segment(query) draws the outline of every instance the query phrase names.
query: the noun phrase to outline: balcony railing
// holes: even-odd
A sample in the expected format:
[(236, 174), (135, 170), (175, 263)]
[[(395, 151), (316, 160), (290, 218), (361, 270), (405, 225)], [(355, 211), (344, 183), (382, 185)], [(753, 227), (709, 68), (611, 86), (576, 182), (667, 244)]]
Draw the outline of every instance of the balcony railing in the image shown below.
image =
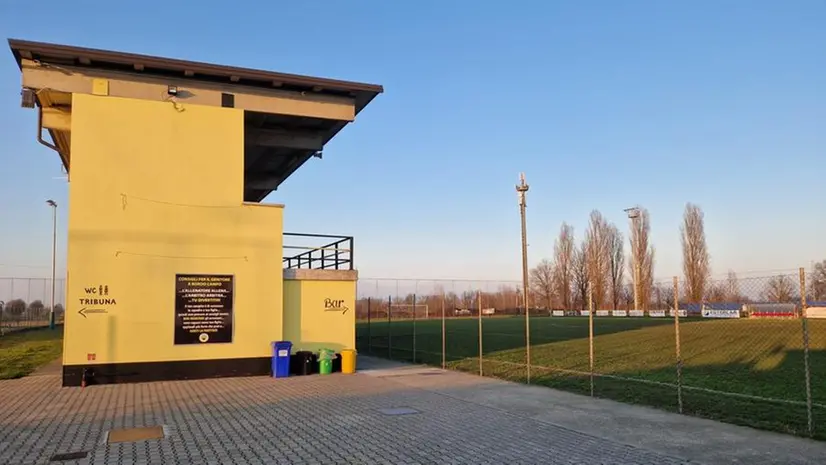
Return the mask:
[[(347, 236), (295, 233), (284, 232), (284, 269), (320, 269), (353, 270), (353, 236)], [(305, 242), (324, 242), (333, 241), (320, 246), (306, 245), (296, 245)], [(297, 250), (304, 251), (292, 255)]]

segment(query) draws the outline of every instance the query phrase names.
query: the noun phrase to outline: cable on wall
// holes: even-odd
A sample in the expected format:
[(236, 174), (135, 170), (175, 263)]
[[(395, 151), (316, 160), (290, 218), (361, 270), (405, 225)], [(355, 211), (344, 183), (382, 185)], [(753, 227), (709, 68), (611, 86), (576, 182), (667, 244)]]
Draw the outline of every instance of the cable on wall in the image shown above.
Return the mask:
[(190, 260), (194, 259), (201, 260), (242, 260), (246, 262), (249, 261), (247, 256), (178, 256), (154, 254), (137, 253), (122, 251), (116, 251), (115, 254), (116, 259), (122, 255), (167, 259), (185, 259)]
[(233, 205), (223, 205), (189, 204), (172, 202), (129, 195), (125, 193), (121, 193), (122, 207), (124, 211), (127, 208), (129, 199), (164, 205), (178, 207), (201, 208), (238, 208), (243, 206), (239, 204)]

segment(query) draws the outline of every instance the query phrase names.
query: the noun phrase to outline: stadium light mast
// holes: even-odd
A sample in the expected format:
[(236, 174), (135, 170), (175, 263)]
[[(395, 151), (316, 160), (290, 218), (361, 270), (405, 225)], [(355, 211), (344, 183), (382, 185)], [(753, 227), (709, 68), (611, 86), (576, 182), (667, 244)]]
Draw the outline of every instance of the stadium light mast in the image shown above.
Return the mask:
[(518, 196), (518, 202), (520, 211), (521, 225), (522, 270), (523, 286), (523, 302), (525, 314), (526, 359), (526, 380), (530, 384), (530, 367), (531, 363), (530, 350), (530, 323), (528, 289), (528, 278), (527, 245), (526, 220), (526, 196), (529, 186), (526, 182), (524, 173), (520, 173), (520, 184), (516, 185), (516, 189)]
[(631, 222), (632, 230), (632, 237), (636, 236), (637, 240), (635, 244), (635, 249), (632, 253), (634, 272), (634, 310), (640, 310), (640, 268), (639, 251), (635, 250), (639, 247), (640, 233), (639, 227), (640, 209), (639, 207), (633, 207), (624, 210), (627, 214)]

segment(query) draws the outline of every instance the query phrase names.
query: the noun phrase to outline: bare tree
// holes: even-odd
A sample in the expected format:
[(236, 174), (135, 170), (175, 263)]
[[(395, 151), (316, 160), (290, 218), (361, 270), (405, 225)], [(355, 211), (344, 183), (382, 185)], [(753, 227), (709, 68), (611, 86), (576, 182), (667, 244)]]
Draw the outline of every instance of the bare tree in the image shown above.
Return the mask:
[(648, 310), (652, 299), (654, 286), (654, 280), (655, 250), (653, 246), (649, 246), (645, 252), (641, 266), (641, 278), (640, 299), (642, 307), (642, 310)]
[(475, 305), (477, 298), (477, 292), (473, 290), (467, 290), (462, 292), (460, 299), (461, 305), (463, 309), (473, 309), (477, 306)]
[(689, 302), (700, 303), (704, 297), (710, 274), (710, 263), (704, 229), (704, 214), (699, 206), (689, 203), (685, 207), (683, 222), (681, 229), (681, 237), (683, 256), (683, 270), (685, 278), (686, 296)]
[(636, 280), (634, 266), (639, 268), (639, 283), (633, 282), (638, 289), (642, 310), (647, 309), (652, 295), (654, 276), (654, 248), (649, 244), (650, 228), (650, 215), (646, 209), (640, 207), (637, 219), (633, 223), (630, 240), (632, 260), (629, 265), (633, 268), (630, 270), (632, 279)]
[(728, 297), (727, 286), (725, 283), (711, 283), (706, 286), (707, 288), (706, 294), (704, 300), (707, 302), (726, 302)]
[(586, 243), (582, 242), (579, 248), (575, 249), (572, 274), (573, 282), (573, 286), (576, 292), (575, 299), (580, 309), (585, 310), (587, 303), (589, 285), (588, 280), (587, 255)]
[(826, 259), (814, 265), (809, 277), (808, 276), (810, 298), (815, 301), (819, 301), (826, 300)]
[(624, 251), (624, 241), (621, 233), (616, 225), (610, 224), (607, 230), (607, 239), (609, 255), (608, 257), (609, 285), (611, 293), (612, 309), (618, 309), (622, 297), (624, 277), (625, 256)]
[(18, 318), (24, 313), (27, 307), (26, 302), (21, 299), (14, 299), (5, 303), (4, 311), (13, 317)]
[(673, 284), (661, 283), (654, 286), (654, 296), (651, 307), (652, 307), (658, 310), (668, 310), (673, 309), (674, 299)]
[(537, 266), (530, 271), (530, 283), (532, 289), (540, 301), (535, 304), (541, 303), (545, 308), (550, 309), (553, 307), (552, 303), (554, 295), (554, 265), (549, 259), (543, 259)]
[(788, 276), (780, 275), (769, 279), (764, 288), (764, 298), (768, 301), (781, 303), (793, 301), (795, 294), (795, 288)]
[(572, 286), (574, 269), (574, 262), (576, 250), (573, 227), (564, 222), (560, 229), (559, 235), (555, 242), (554, 251), (555, 277), (555, 292), (559, 298), (562, 306), (566, 310), (572, 308)]
[(32, 317), (37, 318), (42, 317), (46, 309), (45, 306), (41, 300), (35, 300), (29, 303), (28, 308), (29, 313)]
[(726, 298), (729, 302), (738, 302), (743, 300), (740, 291), (739, 281), (737, 275), (733, 270), (729, 270), (725, 286)]
[(634, 295), (633, 284), (632, 283), (625, 285), (623, 285), (620, 291), (620, 301), (623, 305), (624, 309), (632, 309), (634, 302)]
[(609, 226), (602, 214), (599, 211), (595, 210), (591, 212), (589, 224), (584, 242), (586, 253), (586, 263), (588, 275), (591, 285), (594, 308), (598, 308), (605, 303), (606, 285), (610, 252), (608, 240), (608, 232)]

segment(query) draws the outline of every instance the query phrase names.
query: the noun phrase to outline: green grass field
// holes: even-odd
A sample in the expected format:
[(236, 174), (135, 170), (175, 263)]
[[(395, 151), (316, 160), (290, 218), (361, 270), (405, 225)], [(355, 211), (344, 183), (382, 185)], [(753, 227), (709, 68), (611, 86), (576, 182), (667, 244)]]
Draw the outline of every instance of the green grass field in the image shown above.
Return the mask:
[[(680, 323), (682, 363), (682, 391), (683, 413), (749, 426), (800, 435), (808, 435), (802, 327), (801, 320), (684, 320)], [(602, 376), (594, 376), (594, 396), (678, 411), (676, 341), (673, 318), (599, 318), (594, 319), (594, 371)], [(590, 395), (588, 318), (533, 317), (531, 321), (531, 383)], [(441, 320), (404, 321), (359, 322), (357, 330), (359, 352), (414, 362), (414, 343), (416, 363), (442, 364)], [(483, 375), (524, 382), (526, 378), (524, 317), (483, 319), (482, 331)], [(826, 440), (826, 321), (809, 320), (809, 358), (815, 438)], [(479, 340), (478, 319), (446, 319), (445, 357), (448, 368), (479, 373)]]
[(0, 337), (0, 380), (19, 378), (29, 374), (39, 367), (56, 359), (62, 354), (63, 332), (61, 326), (54, 330), (44, 329), (36, 329), (11, 333)]

